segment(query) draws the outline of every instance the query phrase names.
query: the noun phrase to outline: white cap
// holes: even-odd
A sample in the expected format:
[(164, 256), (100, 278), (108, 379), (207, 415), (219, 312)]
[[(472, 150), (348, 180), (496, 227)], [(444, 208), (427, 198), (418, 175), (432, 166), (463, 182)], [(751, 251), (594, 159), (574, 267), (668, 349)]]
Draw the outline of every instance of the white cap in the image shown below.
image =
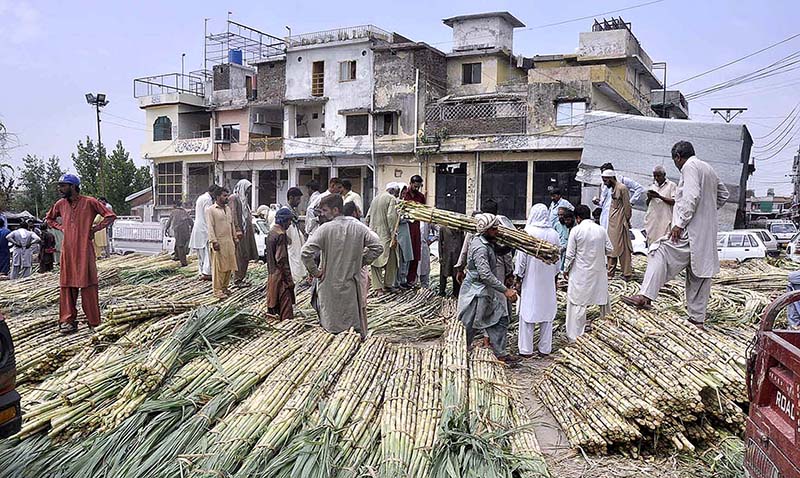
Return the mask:
[(616, 177), (616, 174), (614, 170), (612, 169), (606, 169), (601, 173), (601, 177), (605, 178), (608, 177)]

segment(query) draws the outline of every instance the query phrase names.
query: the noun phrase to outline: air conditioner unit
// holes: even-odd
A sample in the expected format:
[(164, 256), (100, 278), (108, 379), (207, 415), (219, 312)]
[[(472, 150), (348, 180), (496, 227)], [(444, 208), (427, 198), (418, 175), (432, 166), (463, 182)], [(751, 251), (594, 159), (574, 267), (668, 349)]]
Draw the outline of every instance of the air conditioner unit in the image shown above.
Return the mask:
[(262, 125), (267, 123), (267, 118), (265, 113), (256, 112), (255, 115), (254, 124), (257, 124)]
[(225, 128), (221, 127), (214, 127), (214, 143), (227, 144), (231, 142), (230, 133), (225, 134)]

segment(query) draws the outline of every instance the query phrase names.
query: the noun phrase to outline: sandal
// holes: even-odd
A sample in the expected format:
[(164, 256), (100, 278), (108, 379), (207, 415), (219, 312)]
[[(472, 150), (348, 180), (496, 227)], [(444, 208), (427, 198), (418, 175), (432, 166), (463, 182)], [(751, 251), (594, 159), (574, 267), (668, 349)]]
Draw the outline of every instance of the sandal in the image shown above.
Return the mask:
[(78, 326), (76, 322), (71, 322), (67, 323), (59, 323), (58, 329), (60, 333), (65, 335), (70, 334), (76, 333), (78, 330)]

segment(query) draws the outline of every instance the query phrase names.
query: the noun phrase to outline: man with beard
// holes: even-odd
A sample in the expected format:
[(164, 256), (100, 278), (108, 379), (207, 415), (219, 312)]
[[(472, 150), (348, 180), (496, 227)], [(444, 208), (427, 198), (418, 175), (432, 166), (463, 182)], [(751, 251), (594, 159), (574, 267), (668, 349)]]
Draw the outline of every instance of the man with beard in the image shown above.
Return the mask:
[(211, 247), (212, 280), (214, 297), (221, 299), (229, 298), (230, 292), (228, 288), (232, 274), (237, 270), (236, 245), (236, 237), (233, 222), (232, 213), (228, 205), (229, 199), (229, 191), (225, 188), (216, 188), (214, 195), (214, 204), (205, 210), (205, 220), (208, 230), (208, 241)]
[[(57, 201), (47, 213), (46, 220), (49, 227), (62, 231), (64, 235), (60, 260), (60, 286), (59, 309), (60, 330), (64, 333), (71, 333), (77, 331), (77, 299), (80, 292), (82, 307), (90, 327), (95, 327), (100, 324), (100, 315), (96, 261), (92, 240), (94, 233), (111, 225), (116, 218), (115, 214), (96, 199), (80, 194), (80, 178), (71, 174), (65, 174), (58, 180), (58, 189), (62, 198)], [(99, 215), (103, 218), (100, 222), (93, 225), (94, 218)], [(63, 222), (58, 221), (59, 216)]]

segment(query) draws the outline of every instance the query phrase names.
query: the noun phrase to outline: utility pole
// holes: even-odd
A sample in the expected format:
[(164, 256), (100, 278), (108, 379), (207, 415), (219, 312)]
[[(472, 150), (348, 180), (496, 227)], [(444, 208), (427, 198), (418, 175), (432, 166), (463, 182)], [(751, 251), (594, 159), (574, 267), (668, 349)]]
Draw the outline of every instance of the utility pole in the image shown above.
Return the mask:
[[(711, 112), (720, 116), (726, 123), (730, 123), (735, 117), (744, 112), (747, 111), (747, 108), (711, 108)], [(725, 113), (723, 116), (723, 112)]]
[(109, 102), (107, 99), (105, 94), (99, 93), (96, 95), (92, 93), (87, 93), (85, 96), (88, 104), (95, 106), (96, 112), (97, 134), (98, 141), (97, 150), (99, 169), (98, 173), (100, 190), (101, 195), (105, 196), (106, 194), (105, 182), (104, 159), (101, 153), (102, 144), (101, 139), (101, 129), (100, 125), (101, 121), (100, 116), (100, 108), (106, 106)]

